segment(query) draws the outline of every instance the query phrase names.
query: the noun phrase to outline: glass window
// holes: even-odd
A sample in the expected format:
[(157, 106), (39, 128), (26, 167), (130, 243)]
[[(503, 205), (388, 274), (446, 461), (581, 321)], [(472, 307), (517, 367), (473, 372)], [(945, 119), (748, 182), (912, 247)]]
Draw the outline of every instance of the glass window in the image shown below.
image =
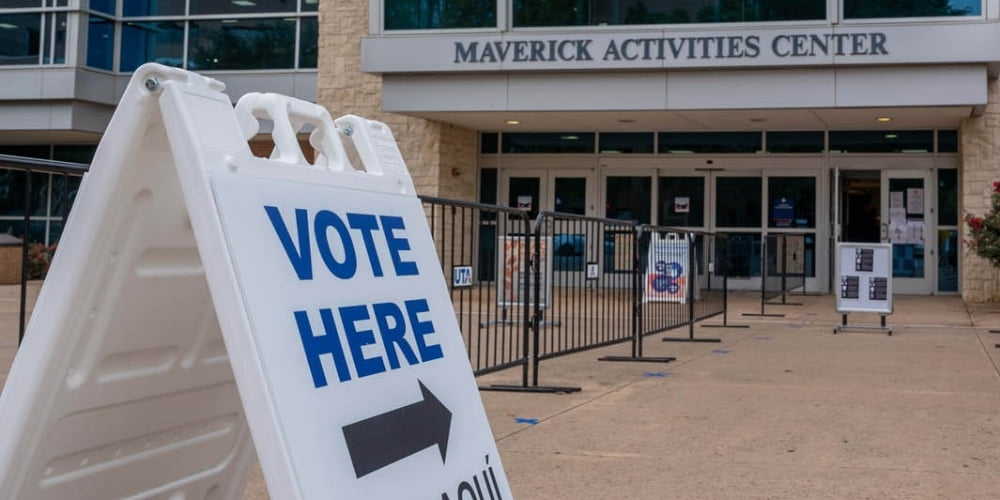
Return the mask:
[(126, 0), (123, 6), (123, 15), (127, 17), (148, 16), (184, 15), (185, 9), (185, 0)]
[[(9, 169), (0, 169), (0, 216), (23, 216), (24, 212), (26, 192), (26, 175), (24, 171)], [(47, 203), (49, 174), (34, 173), (31, 179), (31, 192), (30, 199), (31, 215), (45, 215), (48, 208)]]
[(958, 134), (957, 130), (938, 130), (938, 152), (943, 153), (958, 153)]
[(600, 153), (610, 154), (619, 153), (654, 153), (654, 137), (653, 133), (600, 133), (599, 140), (600, 145), (599, 149)]
[(606, 179), (606, 218), (633, 221), (642, 224), (647, 224), (651, 222), (651, 177), (609, 176)]
[(761, 191), (762, 183), (760, 177), (718, 177), (716, 181), (716, 227), (761, 227)]
[(104, 13), (113, 15), (115, 14), (116, 0), (89, 0), (89, 8), (92, 10)]
[(89, 16), (89, 23), (87, 45), (87, 66), (100, 69), (113, 70), (114, 23), (112, 20), (97, 16)]
[(510, 177), (508, 184), (508, 206), (526, 210), (528, 213), (529, 219), (534, 220), (537, 216), (539, 212), (540, 177)]
[(96, 145), (54, 145), (52, 159), (60, 161), (72, 162), (77, 163), (90, 164), (96, 151)]
[(191, 0), (190, 7), (190, 14), (194, 15), (205, 14), (249, 14), (279, 12), (296, 12), (296, 0)]
[(0, 16), (0, 65), (22, 65), (26, 64), (35, 65), (39, 64), (41, 14), (8, 14)]
[(197, 70), (285, 69), (294, 67), (295, 19), (281, 18), (255, 19), (240, 18), (219, 20), (190, 21), (189, 40), (188, 69)]
[(729, 233), (724, 241), (728, 241), (728, 251), (724, 253), (725, 257), (725, 271), (729, 277), (759, 277), (761, 273), (761, 233)]
[(938, 291), (945, 292), (958, 292), (958, 264), (959, 248), (958, 231), (955, 229), (938, 230)]
[(302, 0), (301, 7), (301, 11), (306, 12), (314, 12), (318, 11), (318, 4), (319, 0)]
[(659, 153), (679, 154), (702, 153), (755, 153), (762, 150), (762, 132), (666, 132), (659, 134)]
[(0, 8), (22, 8), (41, 7), (43, 0), (0, 0)]
[(300, 39), (299, 68), (317, 68), (318, 39), (318, 17), (304, 17), (300, 19)]
[(824, 151), (824, 133), (821, 131), (810, 131), (806, 132), (766, 132), (766, 150), (770, 153), (818, 153)]
[(496, 8), (497, 2), (493, 0), (441, 0), (429, 2), (424, 0), (384, 0), (384, 24), (386, 30), (427, 29), (470, 28), (491, 28), (496, 27)]
[(770, 201), (768, 223), (769, 227), (780, 228), (814, 228), (816, 213), (816, 179), (812, 177), (768, 177), (768, 193)]
[(46, 53), (43, 62), (47, 64), (65, 64), (67, 17), (66, 13), (57, 13), (55, 14), (50, 14), (49, 20), (55, 27), (54, 47), (50, 55)]
[(52, 175), (52, 202), (50, 216), (62, 218), (63, 214), (63, 202), (66, 201), (66, 216), (74, 201), (83, 177), (69, 175), (65, 176), (61, 175)]
[(915, 131), (830, 131), (830, 152), (835, 153), (924, 153), (933, 151), (933, 132), (928, 130), (919, 130)]
[[(493, 168), (484, 168), (480, 170), (480, 185), (479, 202), (487, 204), (496, 204), (497, 200), (497, 169)], [(486, 215), (485, 211), (482, 215)]]
[(182, 21), (172, 21), (154, 22), (125, 22), (122, 27), (122, 35), (120, 71), (133, 71), (141, 65), (147, 62), (154, 62), (170, 66), (183, 67), (184, 26)]
[(482, 133), (480, 136), (480, 154), (497, 154), (499, 145), (499, 137), (498, 133)]
[(554, 183), (554, 211), (562, 213), (580, 215), (585, 215), (586, 211), (586, 178), (582, 177), (556, 177)]
[(627, 25), (648, 24), (703, 23), (748, 22), (798, 20), (821, 20), (826, 18), (826, 0), (696, 0), (653, 2), (642, 0), (625, 0), (594, 2), (584, 2), (569, 0), (513, 0), (514, 27), (545, 26)]
[(938, 177), (938, 224), (944, 226), (953, 226), (958, 224), (958, 189), (957, 182), (958, 180), (957, 169), (940, 169), (937, 171)]
[(844, 18), (849, 19), (881, 18), (927, 17), (948, 16), (981, 16), (981, 0), (936, 0), (932, 1), (908, 0), (844, 0)]
[(507, 153), (594, 153), (595, 139), (595, 133), (583, 133), (567, 132), (565, 133), (504, 133), (502, 137), (502, 152)]
[(687, 227), (704, 227), (704, 177), (659, 177), (659, 197), (658, 224), (662, 226)]

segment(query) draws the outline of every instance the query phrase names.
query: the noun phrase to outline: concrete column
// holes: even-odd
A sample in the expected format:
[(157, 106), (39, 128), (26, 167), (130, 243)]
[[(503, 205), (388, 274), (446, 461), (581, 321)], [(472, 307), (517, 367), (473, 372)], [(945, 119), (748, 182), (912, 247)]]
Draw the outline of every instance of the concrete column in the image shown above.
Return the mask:
[[(965, 118), (960, 129), (962, 165), (960, 173), (960, 193), (961, 214), (970, 213), (981, 216), (990, 210), (992, 183), (1000, 179), (1000, 84), (996, 78), (988, 81), (988, 103), (982, 116)], [(962, 244), (962, 297), (968, 302), (987, 302), (1000, 301), (1000, 271), (985, 260), (978, 257)], [(964, 240), (969, 238), (967, 226), (960, 220), (960, 237)]]
[(411, 117), (382, 111), (382, 77), (360, 72), (360, 52), (361, 38), (368, 35), (369, 17), (369, 2), (365, 0), (320, 1), (319, 9), (318, 74), (317, 102), (327, 108), (334, 117), (348, 113), (381, 121), (390, 126), (420, 194), (467, 200), (475, 200), (477, 145), (477, 135), (475, 131), (440, 122)]

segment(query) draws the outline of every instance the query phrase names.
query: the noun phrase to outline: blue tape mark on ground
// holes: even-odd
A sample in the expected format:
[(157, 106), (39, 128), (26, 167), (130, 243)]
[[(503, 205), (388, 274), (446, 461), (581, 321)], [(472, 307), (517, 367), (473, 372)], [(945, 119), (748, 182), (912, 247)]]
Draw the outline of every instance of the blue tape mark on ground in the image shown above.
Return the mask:
[(539, 423), (539, 419), (533, 418), (515, 418), (515, 423), (532, 425), (536, 425)]
[(646, 377), (652, 377), (665, 378), (673, 375), (673, 373), (669, 372), (645, 372), (644, 375)]
[(732, 352), (730, 350), (722, 349), (715, 349), (717, 350), (713, 350), (712, 353), (719, 354), (728, 354)]
[(759, 337), (754, 337), (754, 340), (764, 341), (768, 340), (772, 340), (772, 337), (766, 336), (757, 336)]

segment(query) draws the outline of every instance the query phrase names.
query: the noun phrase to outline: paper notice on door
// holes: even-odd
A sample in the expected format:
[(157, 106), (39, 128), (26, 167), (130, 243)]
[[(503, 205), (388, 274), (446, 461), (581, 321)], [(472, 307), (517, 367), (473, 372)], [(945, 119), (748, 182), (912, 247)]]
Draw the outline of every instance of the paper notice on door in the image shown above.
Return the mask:
[(924, 244), (924, 238), (923, 233), (924, 225), (923, 221), (909, 221), (906, 226), (907, 230), (907, 238), (909, 243), (914, 244)]
[(904, 193), (901, 191), (894, 191), (890, 193), (890, 209), (897, 208), (904, 208)]
[(923, 221), (916, 221), (912, 220), (908, 221), (903, 220), (900, 224), (894, 221), (890, 223), (890, 233), (891, 243), (896, 244), (924, 244), (923, 229), (924, 231), (924, 225)]
[(890, 209), (890, 215), (889, 219), (891, 224), (898, 225), (903, 225), (906, 221), (906, 213), (904, 207), (895, 207)]
[(908, 214), (923, 214), (924, 210), (924, 190), (921, 188), (910, 188), (906, 190), (906, 208)]

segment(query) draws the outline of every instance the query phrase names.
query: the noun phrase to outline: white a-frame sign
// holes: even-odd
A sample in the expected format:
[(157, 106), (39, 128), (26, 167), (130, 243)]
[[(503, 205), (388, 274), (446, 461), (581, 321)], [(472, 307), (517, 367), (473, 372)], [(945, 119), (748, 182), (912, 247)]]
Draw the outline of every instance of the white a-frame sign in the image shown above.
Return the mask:
[[(257, 451), (272, 499), (508, 499), (512, 497), (471, 371), (423, 211), (392, 135), (385, 125), (349, 115), (334, 121), (322, 107), (278, 95), (248, 94), (234, 109), (219, 82), (177, 69), (148, 64), (137, 70), (103, 139), (79, 195), (0, 401), (0, 498), (24, 500), (137, 498), (180, 499), (239, 499)], [(259, 119), (273, 120), (276, 149), (270, 160), (252, 157), (246, 140), (259, 130)], [(305, 162), (294, 133), (307, 124), (314, 127), (309, 140), (320, 154), (314, 164)], [(356, 149), (352, 166), (342, 142)]]

